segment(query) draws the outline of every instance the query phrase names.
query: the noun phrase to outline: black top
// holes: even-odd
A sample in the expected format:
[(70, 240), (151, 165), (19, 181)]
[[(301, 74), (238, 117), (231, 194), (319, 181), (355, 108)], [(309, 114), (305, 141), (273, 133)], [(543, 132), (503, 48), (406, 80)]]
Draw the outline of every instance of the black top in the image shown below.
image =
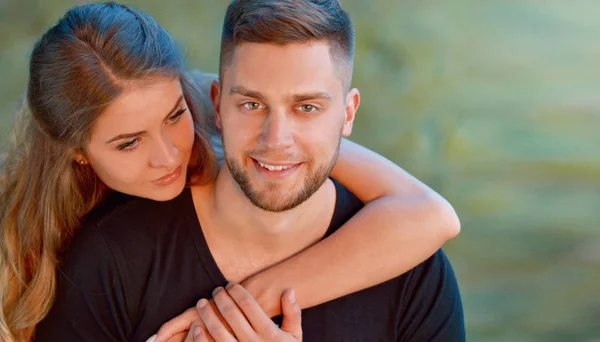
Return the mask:
[[(186, 188), (182, 194), (169, 202), (160, 202), (120, 195), (115, 196), (90, 216), (74, 238), (60, 266), (55, 303), (49, 314), (38, 326), (35, 333), (35, 341), (144, 341), (159, 330), (161, 325), (194, 305), (201, 298), (210, 298), (213, 289), (227, 283), (212, 256), (205, 240), (194, 208), (190, 190)], [(302, 321), (304, 341), (463, 341), (465, 337), (462, 307), (457, 283), (451, 266), (441, 249), (425, 262), (403, 275), (379, 285), (303, 311)], [(358, 199), (336, 182), (337, 200), (333, 217), (326, 235), (331, 234), (363, 207)]]

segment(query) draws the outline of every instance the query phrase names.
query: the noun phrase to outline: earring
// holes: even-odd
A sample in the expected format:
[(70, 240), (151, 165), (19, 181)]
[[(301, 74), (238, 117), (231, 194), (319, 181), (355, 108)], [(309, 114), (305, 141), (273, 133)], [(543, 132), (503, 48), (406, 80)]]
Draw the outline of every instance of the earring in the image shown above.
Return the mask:
[(79, 160), (79, 164), (82, 165), (84, 165), (86, 163), (85, 160)]

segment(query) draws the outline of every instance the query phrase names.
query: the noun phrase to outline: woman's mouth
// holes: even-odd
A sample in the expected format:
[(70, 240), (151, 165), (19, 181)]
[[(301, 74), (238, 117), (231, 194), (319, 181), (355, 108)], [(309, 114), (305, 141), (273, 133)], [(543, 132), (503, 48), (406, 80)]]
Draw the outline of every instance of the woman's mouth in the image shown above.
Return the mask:
[(166, 186), (171, 184), (178, 180), (181, 175), (182, 167), (181, 165), (171, 172), (153, 181), (152, 183), (159, 186)]

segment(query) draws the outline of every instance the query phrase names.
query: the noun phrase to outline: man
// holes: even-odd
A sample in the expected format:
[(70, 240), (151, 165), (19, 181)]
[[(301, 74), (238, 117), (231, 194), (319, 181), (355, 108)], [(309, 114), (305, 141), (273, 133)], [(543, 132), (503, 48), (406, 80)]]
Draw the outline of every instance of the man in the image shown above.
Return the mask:
[[(225, 162), (213, 186), (192, 189), (195, 203), (205, 203), (196, 210), (213, 257), (227, 280), (241, 280), (300, 251), (334, 231), (360, 209), (360, 202), (350, 193), (327, 178), (336, 159), (341, 137), (350, 135), (360, 97), (357, 89), (350, 89), (353, 61), (354, 36), (352, 24), (337, 0), (312, 1), (304, 0), (247, 0), (233, 2), (227, 10), (222, 36), (220, 66), (220, 83), (213, 83), (211, 93), (224, 147)], [(434, 256), (404, 275), (379, 285), (303, 311), (302, 319), (303, 337), (308, 341), (390, 340), (407, 341), (461, 341), (465, 339), (461, 301), (453, 271), (443, 252), (438, 251)], [(219, 289), (215, 294), (216, 306), (222, 310), (231, 332), (227, 332), (210, 305), (200, 301), (198, 311), (208, 330), (216, 340), (228, 340), (245, 335), (249, 325), (244, 323), (242, 312), (248, 317), (248, 308), (239, 303), (242, 289), (234, 286), (228, 290)], [(207, 335), (203, 334), (196, 337), (201, 341)], [(201, 334), (203, 329), (192, 329)]]
[[(294, 255), (333, 233), (361, 209), (362, 205), (354, 195), (327, 177), (336, 158), (341, 137), (349, 135), (360, 100), (358, 91), (350, 88), (353, 48), (353, 31), (350, 21), (336, 0), (245, 0), (232, 3), (227, 12), (223, 34), (220, 73), (221, 83), (212, 84), (211, 93), (222, 138), (225, 162), (214, 183), (187, 188), (171, 201), (159, 202), (119, 195), (87, 218), (62, 260), (54, 305), (47, 317), (36, 329), (36, 341), (144, 341), (164, 323), (204, 297), (214, 296), (217, 310), (223, 315), (223, 323), (205, 299), (198, 302), (199, 313), (209, 333), (218, 341), (251, 340), (297, 340), (318, 341), (363, 340), (464, 341), (461, 303), (453, 271), (441, 251), (403, 276), (304, 311), (300, 330), (298, 304), (289, 290), (283, 297), (281, 330), (276, 326), (239, 284), (222, 289), (225, 284), (238, 282)], [(166, 87), (163, 93), (177, 99), (181, 91), (177, 80), (170, 79), (152, 85)], [(141, 96), (154, 89), (145, 84), (132, 90), (145, 99), (154, 95)], [(209, 339), (200, 329), (192, 329), (191, 339)], [(338, 267), (329, 270), (332, 279), (339, 279)], [(126, 111), (136, 120), (144, 121), (136, 111)], [(160, 145), (156, 152), (160, 157), (167, 150)], [(356, 260), (341, 254), (337, 260)]]

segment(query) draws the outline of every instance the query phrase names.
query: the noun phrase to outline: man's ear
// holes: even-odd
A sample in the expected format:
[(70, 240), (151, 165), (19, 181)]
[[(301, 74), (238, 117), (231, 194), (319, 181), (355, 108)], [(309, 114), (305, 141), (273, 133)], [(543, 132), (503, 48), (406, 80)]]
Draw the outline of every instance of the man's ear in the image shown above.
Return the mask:
[(357, 88), (352, 88), (348, 93), (346, 97), (345, 115), (345, 119), (343, 128), (342, 132), (342, 136), (347, 137), (351, 135), (354, 120), (355, 116), (360, 104), (360, 94)]
[(215, 117), (215, 121), (216, 127), (220, 130), (221, 130), (220, 107), (220, 84), (219, 80), (214, 80), (211, 85), (210, 92), (210, 97), (213, 104), (213, 108)]

